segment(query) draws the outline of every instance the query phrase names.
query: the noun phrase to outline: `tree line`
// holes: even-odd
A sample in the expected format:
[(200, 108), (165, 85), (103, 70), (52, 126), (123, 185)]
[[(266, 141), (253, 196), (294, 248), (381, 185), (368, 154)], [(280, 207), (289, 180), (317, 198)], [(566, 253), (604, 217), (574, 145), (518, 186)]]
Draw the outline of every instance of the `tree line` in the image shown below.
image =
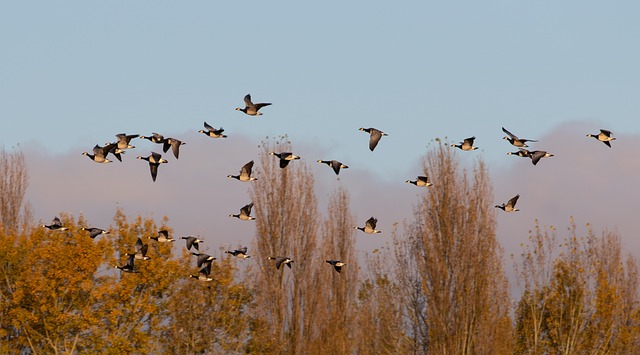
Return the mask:
[[(220, 252), (211, 268), (212, 282), (201, 282), (187, 276), (198, 272), (193, 256), (183, 248), (171, 248), (171, 243), (148, 242), (150, 260), (136, 262), (137, 274), (122, 273), (114, 268), (134, 246), (138, 237), (152, 235), (162, 228), (172, 232), (168, 218), (157, 221), (116, 211), (110, 233), (92, 240), (78, 229), (87, 224), (83, 216), (60, 215), (69, 231), (50, 231), (35, 224), (24, 195), (28, 186), (28, 167), (21, 152), (0, 150), (0, 353), (164, 353), (168, 354), (217, 353), (313, 354), (317, 353), (364, 354), (640, 354), (640, 308), (638, 302), (638, 266), (636, 258), (625, 253), (618, 234), (613, 232), (578, 234), (574, 224), (564, 235), (535, 223), (520, 254), (506, 259), (495, 234), (496, 223), (491, 181), (485, 163), (479, 158), (469, 170), (462, 167), (455, 151), (440, 141), (427, 150), (421, 164), (424, 173), (436, 184), (421, 189), (412, 216), (391, 234), (389, 246), (359, 257), (355, 248), (355, 219), (351, 211), (349, 191), (339, 187), (331, 194), (326, 211), (320, 211), (314, 189), (314, 178), (308, 166), (299, 161), (282, 170), (269, 154), (274, 148), (291, 149), (289, 141), (264, 141), (257, 170), (260, 177), (251, 187), (250, 196), (254, 203), (256, 234), (250, 248), (253, 259), (238, 259)], [(293, 267), (276, 269), (267, 256), (283, 256), (294, 258)], [(517, 295), (512, 295), (505, 270), (511, 261), (515, 266)], [(329, 258), (346, 262), (340, 273), (322, 261)]]

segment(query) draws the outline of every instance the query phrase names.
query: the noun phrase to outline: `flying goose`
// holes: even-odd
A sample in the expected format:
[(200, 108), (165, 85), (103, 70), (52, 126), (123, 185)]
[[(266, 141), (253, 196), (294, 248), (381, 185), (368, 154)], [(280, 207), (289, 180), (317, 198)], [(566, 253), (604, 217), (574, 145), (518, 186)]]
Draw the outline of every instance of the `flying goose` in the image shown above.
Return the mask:
[(244, 248), (237, 249), (233, 251), (225, 251), (225, 253), (230, 254), (235, 257), (240, 258), (249, 258), (252, 256), (247, 255), (247, 247), (242, 247)]
[(105, 230), (99, 228), (91, 227), (90, 228), (82, 227), (81, 230), (84, 231), (89, 231), (90, 235), (91, 238), (93, 239), (102, 234), (109, 234), (109, 232)]
[(210, 277), (211, 269), (211, 261), (210, 261), (206, 263), (206, 265), (199, 271), (198, 275), (190, 275), (189, 274), (190, 278), (194, 278), (200, 281), (207, 282), (211, 281), (214, 279)]
[(158, 242), (176, 242), (174, 241), (176, 240), (169, 236), (169, 234), (168, 230), (159, 230), (157, 234), (157, 236), (150, 236), (147, 238), (155, 240)]
[(521, 139), (507, 130), (503, 127), (502, 126), (502, 131), (508, 135), (508, 138), (507, 136), (503, 137), (503, 139), (508, 140), (512, 145), (520, 148), (524, 148), (528, 147), (525, 142), (537, 142), (537, 140), (525, 139)]
[(413, 184), (419, 187), (427, 187), (432, 185), (432, 183), (428, 181), (428, 177), (426, 176), (418, 176), (416, 180), (414, 181), (410, 180), (406, 180), (406, 184), (407, 183)]
[(233, 178), (243, 182), (247, 182), (257, 180), (257, 178), (253, 177), (251, 177), (251, 171), (254, 164), (253, 160), (244, 165), (241, 169), (239, 175), (228, 175), (228, 178)]
[(321, 163), (326, 164), (332, 168), (336, 174), (337, 175), (339, 175), (340, 171), (340, 169), (345, 169), (349, 167), (340, 162), (336, 160), (324, 161), (326, 160), (317, 160), (318, 163)]
[(145, 160), (149, 162), (150, 170), (152, 178), (152, 179), (155, 183), (156, 179), (159, 165), (163, 163), (168, 163), (168, 161), (162, 158), (161, 154), (154, 152), (153, 152), (147, 157), (138, 156), (137, 159)]
[(335, 270), (339, 273), (341, 273), (342, 266), (345, 266), (346, 264), (339, 260), (325, 260), (325, 262), (330, 264), (334, 266)]
[(134, 255), (135, 260), (148, 260), (151, 258), (147, 256), (146, 255), (148, 251), (148, 244), (143, 244), (142, 240), (139, 236), (134, 246), (135, 253), (131, 254), (126, 253), (128, 254), (125, 255)]
[(205, 263), (210, 263), (214, 260), (216, 260), (216, 258), (207, 254), (201, 253), (196, 253), (192, 252), (191, 254), (197, 257), (197, 266), (200, 267)]
[(166, 138), (163, 144), (163, 152), (165, 153), (171, 148), (173, 153), (177, 160), (179, 157), (179, 150), (180, 146), (186, 144), (186, 143), (174, 138)]
[(184, 236), (180, 238), (186, 240), (186, 244), (187, 250), (190, 250), (192, 246), (193, 247), (197, 250), (199, 251), (199, 243), (203, 243), (204, 241), (199, 239), (199, 238), (190, 235), (188, 236)]
[(549, 153), (545, 151), (531, 151), (529, 156), (531, 158), (533, 165), (536, 165), (539, 161), (541, 158), (552, 157), (555, 155)]
[(603, 129), (600, 129), (600, 133), (596, 134), (587, 134), (587, 137), (592, 137), (602, 142), (610, 148), (611, 148), (610, 140), (611, 141), (612, 141), (616, 139), (615, 137), (611, 137), (612, 133), (611, 131)]
[(369, 234), (383, 233), (379, 230), (376, 230), (377, 219), (373, 217), (371, 217), (371, 218), (367, 220), (364, 227), (359, 227), (355, 226), (354, 228), (362, 231)]
[(121, 151), (125, 150), (126, 149), (132, 149), (136, 147), (130, 144), (131, 139), (139, 137), (139, 135), (138, 134), (128, 135), (124, 133), (120, 133), (115, 135), (117, 139), (118, 140), (114, 143), (105, 143), (108, 144), (115, 144), (117, 148)]
[(508, 152), (507, 155), (516, 155), (519, 157), (530, 157), (531, 153), (531, 152), (526, 149), (522, 148), (518, 148), (520, 149), (516, 152)]
[(113, 161), (107, 159), (107, 155), (110, 153), (114, 154), (119, 161), (122, 161), (120, 154), (124, 152), (116, 148), (116, 144), (110, 143), (102, 147), (96, 144), (93, 149), (93, 154), (89, 154), (88, 152), (83, 152), (82, 155), (87, 156), (92, 160), (97, 163), (109, 163)]
[(63, 226), (63, 225), (60, 219), (56, 216), (52, 221), (50, 225), (42, 225), (42, 227), (47, 228), (51, 230), (59, 230), (63, 231), (68, 230), (68, 228)]
[(515, 207), (515, 206), (519, 198), (519, 194), (512, 198), (505, 204), (499, 205), (495, 205), (495, 208), (499, 208), (505, 211), (506, 212), (515, 212), (520, 210), (516, 208)]
[(258, 116), (263, 114), (262, 113), (258, 111), (263, 107), (271, 105), (271, 103), (258, 103), (254, 104), (251, 100), (251, 98), (250, 94), (248, 94), (244, 97), (245, 107), (246, 108), (239, 108), (241, 107), (236, 108), (236, 110), (241, 111), (248, 115), (254, 116)]
[(114, 267), (121, 270), (125, 272), (133, 273), (137, 273), (139, 271), (134, 269), (134, 263), (135, 255), (133, 254), (128, 254), (127, 253), (128, 257), (126, 264), (122, 266), (115, 265)]
[(205, 121), (204, 126), (206, 130), (199, 130), (198, 132), (206, 135), (212, 138), (228, 138), (226, 137), (228, 136), (223, 134), (224, 130), (221, 126), (219, 129), (217, 129), (211, 126)]
[(269, 155), (273, 155), (278, 157), (280, 160), (279, 159), (279, 164), (280, 168), (284, 169), (289, 163), (291, 161), (300, 159), (300, 157), (292, 154), (291, 152), (284, 152), (278, 153), (274, 152), (270, 152)]
[(371, 128), (362, 128), (362, 127), (358, 129), (360, 130), (370, 134), (369, 147), (369, 149), (373, 152), (376, 147), (382, 136), (387, 136), (389, 135), (375, 128), (369, 127)]
[(452, 147), (456, 147), (464, 151), (466, 151), (475, 150), (479, 148), (474, 146), (473, 145), (475, 139), (475, 135), (474, 137), (466, 138), (462, 143), (461, 141), (459, 145), (453, 144), (451, 144)]
[(295, 261), (287, 257), (283, 257), (281, 256), (277, 257), (273, 257), (269, 256), (268, 259), (271, 260), (275, 260), (275, 263), (276, 269), (280, 270), (279, 269), (282, 264), (284, 264), (290, 268), (291, 270), (291, 263), (293, 263)]
[(255, 217), (250, 216), (251, 210), (253, 206), (253, 203), (250, 203), (241, 208), (239, 214), (230, 214), (229, 217), (233, 217), (238, 218), (241, 220), (247, 221), (251, 220), (255, 220)]
[(153, 132), (151, 136), (141, 136), (138, 138), (142, 139), (146, 139), (154, 143), (159, 144), (164, 144), (166, 140), (163, 135), (155, 132)]

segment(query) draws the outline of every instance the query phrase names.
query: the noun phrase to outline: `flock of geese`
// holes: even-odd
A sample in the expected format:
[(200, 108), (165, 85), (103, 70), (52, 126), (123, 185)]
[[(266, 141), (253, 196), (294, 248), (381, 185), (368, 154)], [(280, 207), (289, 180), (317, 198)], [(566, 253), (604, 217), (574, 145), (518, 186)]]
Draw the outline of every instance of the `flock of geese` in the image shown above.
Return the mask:
[[(180, 147), (186, 143), (178, 139), (155, 133), (149, 136), (131, 135), (121, 133), (116, 135), (117, 140), (100, 146), (96, 144), (93, 149), (93, 154), (86, 152), (81, 153), (97, 163), (108, 163), (113, 162), (107, 158), (110, 153), (121, 162), (123, 152), (136, 147), (130, 144), (133, 138), (145, 139), (162, 146), (162, 152), (167, 153), (171, 148), (174, 158), (179, 159)], [(196, 257), (196, 265), (200, 270), (198, 274), (188, 276), (201, 281), (212, 281), (211, 272), (211, 264), (216, 258), (207, 254), (199, 252), (199, 244), (205, 241), (190, 235), (180, 238), (185, 240), (187, 250), (196, 249), (191, 254)], [(520, 138), (502, 127), (502, 131), (507, 135), (504, 139), (517, 148), (517, 152), (510, 152), (506, 154), (531, 159), (532, 165), (537, 165), (542, 158), (553, 157), (551, 153), (541, 150), (527, 150), (529, 142), (537, 142), (536, 140)], [(139, 236), (132, 253), (126, 252), (127, 259), (124, 265), (114, 267), (126, 272), (133, 273), (140, 272), (133, 266), (136, 260), (144, 261), (150, 259), (147, 255), (148, 247)], [(152, 151), (149, 156), (138, 156), (137, 159), (148, 161), (152, 180), (156, 181), (159, 165), (169, 162), (160, 153)], [(244, 98), (245, 107), (235, 109), (251, 116), (258, 116), (263, 114), (258, 110), (272, 103), (253, 103), (249, 93)], [(228, 175), (228, 177), (244, 182), (250, 182), (258, 179), (252, 176), (252, 169), (254, 164), (253, 160), (243, 165), (237, 175)], [(374, 151), (382, 137), (389, 135), (376, 128), (370, 127), (358, 129), (369, 134), (369, 150)], [(290, 152), (271, 152), (268, 154), (279, 158), (279, 168), (284, 169), (293, 161), (301, 158)], [(211, 138), (227, 138), (222, 127), (215, 128), (204, 121), (204, 130), (197, 131)], [(596, 134), (586, 134), (611, 147), (610, 142), (616, 139), (609, 130), (602, 129)], [(240, 209), (239, 214), (230, 214), (229, 216), (245, 221), (250, 221), (256, 219), (250, 215), (254, 203), (249, 203)], [(371, 216), (362, 227), (353, 227), (368, 234), (377, 234), (382, 232), (376, 229), (377, 219)], [(474, 144), (475, 137), (470, 137), (457, 144), (450, 145), (467, 152), (479, 149)], [(515, 207), (520, 196), (516, 195), (507, 202), (494, 206), (506, 212), (515, 212), (520, 210)], [(317, 163), (326, 164), (338, 175), (342, 169), (349, 167), (338, 160), (317, 160)], [(294, 260), (286, 256), (269, 256), (268, 260), (274, 260), (276, 269), (280, 269), (283, 264), (290, 268)], [(159, 243), (170, 243), (175, 241), (166, 230), (159, 230), (156, 236), (147, 237)], [(416, 180), (405, 181), (418, 187), (428, 187), (433, 185), (427, 176), (417, 176)], [(251, 258), (247, 253), (247, 246), (239, 249), (224, 251), (232, 256), (242, 259)], [(50, 224), (41, 226), (53, 230), (68, 230), (56, 216)], [(108, 231), (94, 227), (90, 228), (82, 227), (81, 230), (89, 232), (92, 239), (102, 234), (108, 234)], [(324, 260), (339, 273), (346, 264), (340, 260)]]

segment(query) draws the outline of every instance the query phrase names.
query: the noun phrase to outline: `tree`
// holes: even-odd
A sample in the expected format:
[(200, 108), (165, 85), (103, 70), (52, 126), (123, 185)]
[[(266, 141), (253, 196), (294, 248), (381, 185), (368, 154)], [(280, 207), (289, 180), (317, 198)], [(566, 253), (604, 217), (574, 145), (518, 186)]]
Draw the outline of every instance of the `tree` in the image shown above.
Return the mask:
[[(306, 347), (313, 341), (309, 339), (313, 332), (315, 311), (320, 297), (318, 287), (313, 282), (316, 273), (324, 271), (318, 245), (318, 222), (317, 201), (313, 190), (314, 180), (306, 164), (302, 161), (293, 162), (285, 168), (279, 168), (279, 161), (268, 153), (291, 152), (291, 145), (284, 138), (277, 142), (271, 141), (263, 142), (259, 165), (257, 171), (258, 180), (253, 182), (250, 194), (254, 205), (256, 221), (255, 259), (256, 267), (254, 277), (257, 319), (253, 323), (253, 340), (249, 347), (251, 352), (272, 352), (305, 353)], [(283, 256), (292, 258), (294, 262), (291, 269), (282, 265), (278, 271), (269, 257)]]
[(466, 170), (460, 170), (458, 157), (455, 151), (437, 139), (437, 146), (428, 152), (423, 162), (424, 174), (433, 181), (433, 185), (421, 193), (412, 220), (404, 226), (405, 238), (395, 233), (395, 257), (405, 318), (408, 323), (414, 353), (432, 352), (445, 354), (504, 353), (509, 352), (511, 335), (507, 281), (502, 266), (501, 250), (495, 236), (495, 213), (493, 207), (492, 189), (487, 169), (481, 158), (477, 160), (470, 177)]
[(31, 216), (30, 207), (24, 204), (24, 198), (28, 185), (28, 169), (22, 151), (7, 152), (3, 147), (0, 150), (0, 222), (6, 233), (18, 231), (21, 223), (27, 224)]

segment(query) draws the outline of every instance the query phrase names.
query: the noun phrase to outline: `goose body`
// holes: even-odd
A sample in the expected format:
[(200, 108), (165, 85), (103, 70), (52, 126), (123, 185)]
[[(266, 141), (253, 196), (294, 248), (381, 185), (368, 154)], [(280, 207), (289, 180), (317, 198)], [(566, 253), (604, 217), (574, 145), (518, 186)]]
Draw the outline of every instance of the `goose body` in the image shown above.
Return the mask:
[(109, 232), (100, 228), (90, 227), (91, 228), (82, 227), (81, 230), (85, 231), (89, 231), (90, 235), (91, 238), (93, 239), (100, 235), (105, 234), (109, 234)]
[(340, 162), (336, 160), (317, 160), (318, 163), (326, 164), (333, 169), (336, 175), (339, 175), (340, 171), (340, 169), (345, 169), (349, 167)]
[(457, 145), (455, 144), (451, 144), (452, 147), (455, 147), (460, 149), (464, 151), (469, 151), (478, 149), (478, 147), (473, 146), (474, 140), (475, 140), (475, 136), (472, 137), (464, 139), (464, 141)]
[(237, 175), (228, 175), (228, 178), (233, 178), (243, 182), (247, 182), (257, 180), (257, 178), (253, 177), (251, 177), (251, 173), (253, 165), (254, 165), (254, 161), (252, 160), (244, 165), (241, 169), (239, 174)]
[(300, 157), (292, 154), (291, 152), (284, 152), (278, 153), (274, 152), (270, 152), (269, 155), (273, 155), (279, 158), (279, 164), (280, 168), (284, 169), (289, 163), (291, 161), (300, 159)]
[(235, 257), (240, 258), (249, 258), (252, 256), (247, 255), (247, 247), (245, 247), (231, 251), (225, 251), (225, 253), (230, 254)]
[(406, 180), (406, 183), (409, 183), (415, 185), (419, 187), (427, 187), (432, 185), (432, 183), (428, 181), (428, 177), (426, 176), (418, 176), (416, 180), (414, 181), (410, 180)]
[(537, 142), (536, 140), (526, 139), (521, 139), (507, 130), (503, 127), (502, 126), (502, 131), (508, 135), (508, 136), (503, 137), (503, 139), (507, 140), (514, 146), (520, 148), (524, 148), (528, 147), (525, 142)]
[(331, 264), (338, 273), (342, 273), (341, 272), (342, 267), (346, 265), (346, 264), (339, 260), (325, 260), (325, 262)]
[(239, 107), (235, 109), (249, 115), (253, 116), (257, 116), (262, 115), (262, 113), (258, 111), (263, 107), (271, 105), (271, 103), (255, 103), (255, 104), (252, 102), (250, 94), (248, 94), (244, 97), (245, 107), (246, 108), (241, 108)]
[(142, 139), (146, 139), (154, 143), (159, 144), (164, 144), (166, 140), (163, 135), (155, 132), (153, 132), (151, 136), (141, 136), (138, 138)]
[(247, 221), (251, 220), (255, 220), (255, 217), (250, 216), (251, 210), (253, 206), (253, 203), (250, 203), (241, 208), (239, 214), (230, 214), (229, 217), (233, 217), (238, 218), (241, 220)]
[(52, 221), (50, 225), (42, 225), (42, 227), (52, 230), (59, 230), (63, 231), (68, 230), (68, 228), (63, 226), (63, 225), (60, 219), (56, 216)]
[(381, 231), (376, 229), (377, 219), (373, 217), (371, 217), (365, 222), (365, 226), (363, 227), (355, 227), (353, 228), (358, 229), (366, 233), (370, 234), (374, 234), (381, 233)]
[(156, 236), (150, 236), (147, 238), (154, 240), (158, 242), (166, 243), (167, 242), (176, 242), (174, 241), (176, 240), (169, 236), (169, 232), (166, 230), (159, 230)]
[(135, 148), (135, 146), (131, 145), (130, 144), (131, 139), (139, 137), (139, 135), (138, 134), (128, 135), (124, 133), (120, 133), (115, 135), (117, 139), (118, 140), (114, 143), (118, 149), (122, 150)]
[(135, 273), (139, 272), (134, 268), (134, 263), (135, 255), (133, 254), (128, 254), (128, 258), (126, 263), (122, 266), (115, 265), (115, 268), (122, 270), (124, 272)]
[(164, 163), (168, 163), (168, 161), (162, 158), (161, 154), (152, 151), (151, 155), (150, 155), (146, 157), (138, 156), (137, 159), (145, 160), (149, 163), (152, 179), (155, 183), (156, 179), (159, 165)]
[(504, 203), (500, 205), (496, 205), (495, 207), (501, 209), (506, 212), (514, 212), (519, 211), (519, 209), (515, 208), (515, 206), (519, 198), (519, 194), (509, 200), (506, 204)]
[(191, 254), (197, 257), (197, 266), (200, 267), (205, 263), (210, 263), (214, 260), (216, 260), (216, 258), (207, 254), (201, 253), (196, 253), (192, 252)]
[(526, 157), (524, 158), (530, 157), (531, 153), (531, 152), (526, 149), (522, 148), (521, 148), (516, 152), (508, 152), (507, 155), (515, 155), (519, 157)]
[(545, 151), (533, 151), (529, 152), (529, 154), (530, 159), (531, 157), (532, 163), (533, 165), (537, 165), (537, 164), (542, 158), (553, 157), (554, 155)]
[(369, 128), (364, 128), (362, 127), (358, 129), (360, 130), (370, 134), (369, 144), (369, 148), (372, 152), (375, 149), (378, 143), (383, 136), (387, 136), (389, 135), (385, 133), (380, 130), (371, 127)]
[(97, 163), (109, 163), (113, 161), (107, 159), (107, 155), (110, 153), (114, 154), (119, 161), (121, 161), (121, 153), (125, 153), (117, 149), (115, 143), (110, 143), (102, 147), (96, 144), (93, 149), (93, 154), (89, 154), (88, 152), (83, 152), (82, 155), (88, 156), (92, 160)]
[(221, 126), (219, 129), (217, 129), (204, 122), (204, 126), (206, 130), (199, 130), (198, 132), (206, 135), (212, 138), (228, 138), (226, 137), (228, 136), (223, 134), (224, 130)]
[(213, 280), (214, 279), (210, 277), (211, 269), (211, 262), (209, 262), (199, 271), (198, 275), (190, 275), (189, 274), (190, 278), (194, 278), (200, 281), (204, 282), (208, 282)]
[(587, 134), (587, 137), (592, 137), (602, 142), (610, 148), (611, 148), (611, 146), (610, 142), (616, 139), (617, 138), (612, 137), (612, 132), (608, 130), (602, 129), (600, 129), (600, 133), (596, 134)]
[(166, 153), (171, 147), (174, 156), (177, 160), (179, 157), (179, 152), (180, 146), (186, 144), (186, 143), (174, 138), (166, 138), (163, 144), (163, 152)]
[(203, 243), (204, 241), (199, 239), (199, 238), (192, 236), (184, 236), (180, 238), (186, 240), (186, 244), (187, 250), (189, 250), (193, 247), (196, 249), (194, 250), (199, 250), (199, 243)]
[(295, 262), (294, 261), (288, 257), (281, 257), (283, 256), (275, 257), (271, 257), (271, 256), (267, 258), (270, 260), (275, 260), (275, 265), (277, 270), (278, 269), (279, 270), (281, 265), (284, 264), (290, 268), (291, 270), (291, 263)]
[(134, 250), (135, 250), (134, 254), (127, 254), (130, 255), (134, 255), (135, 260), (148, 260), (151, 258), (147, 256), (146, 255), (148, 251), (148, 244), (143, 243), (141, 238), (139, 236), (134, 246)]

